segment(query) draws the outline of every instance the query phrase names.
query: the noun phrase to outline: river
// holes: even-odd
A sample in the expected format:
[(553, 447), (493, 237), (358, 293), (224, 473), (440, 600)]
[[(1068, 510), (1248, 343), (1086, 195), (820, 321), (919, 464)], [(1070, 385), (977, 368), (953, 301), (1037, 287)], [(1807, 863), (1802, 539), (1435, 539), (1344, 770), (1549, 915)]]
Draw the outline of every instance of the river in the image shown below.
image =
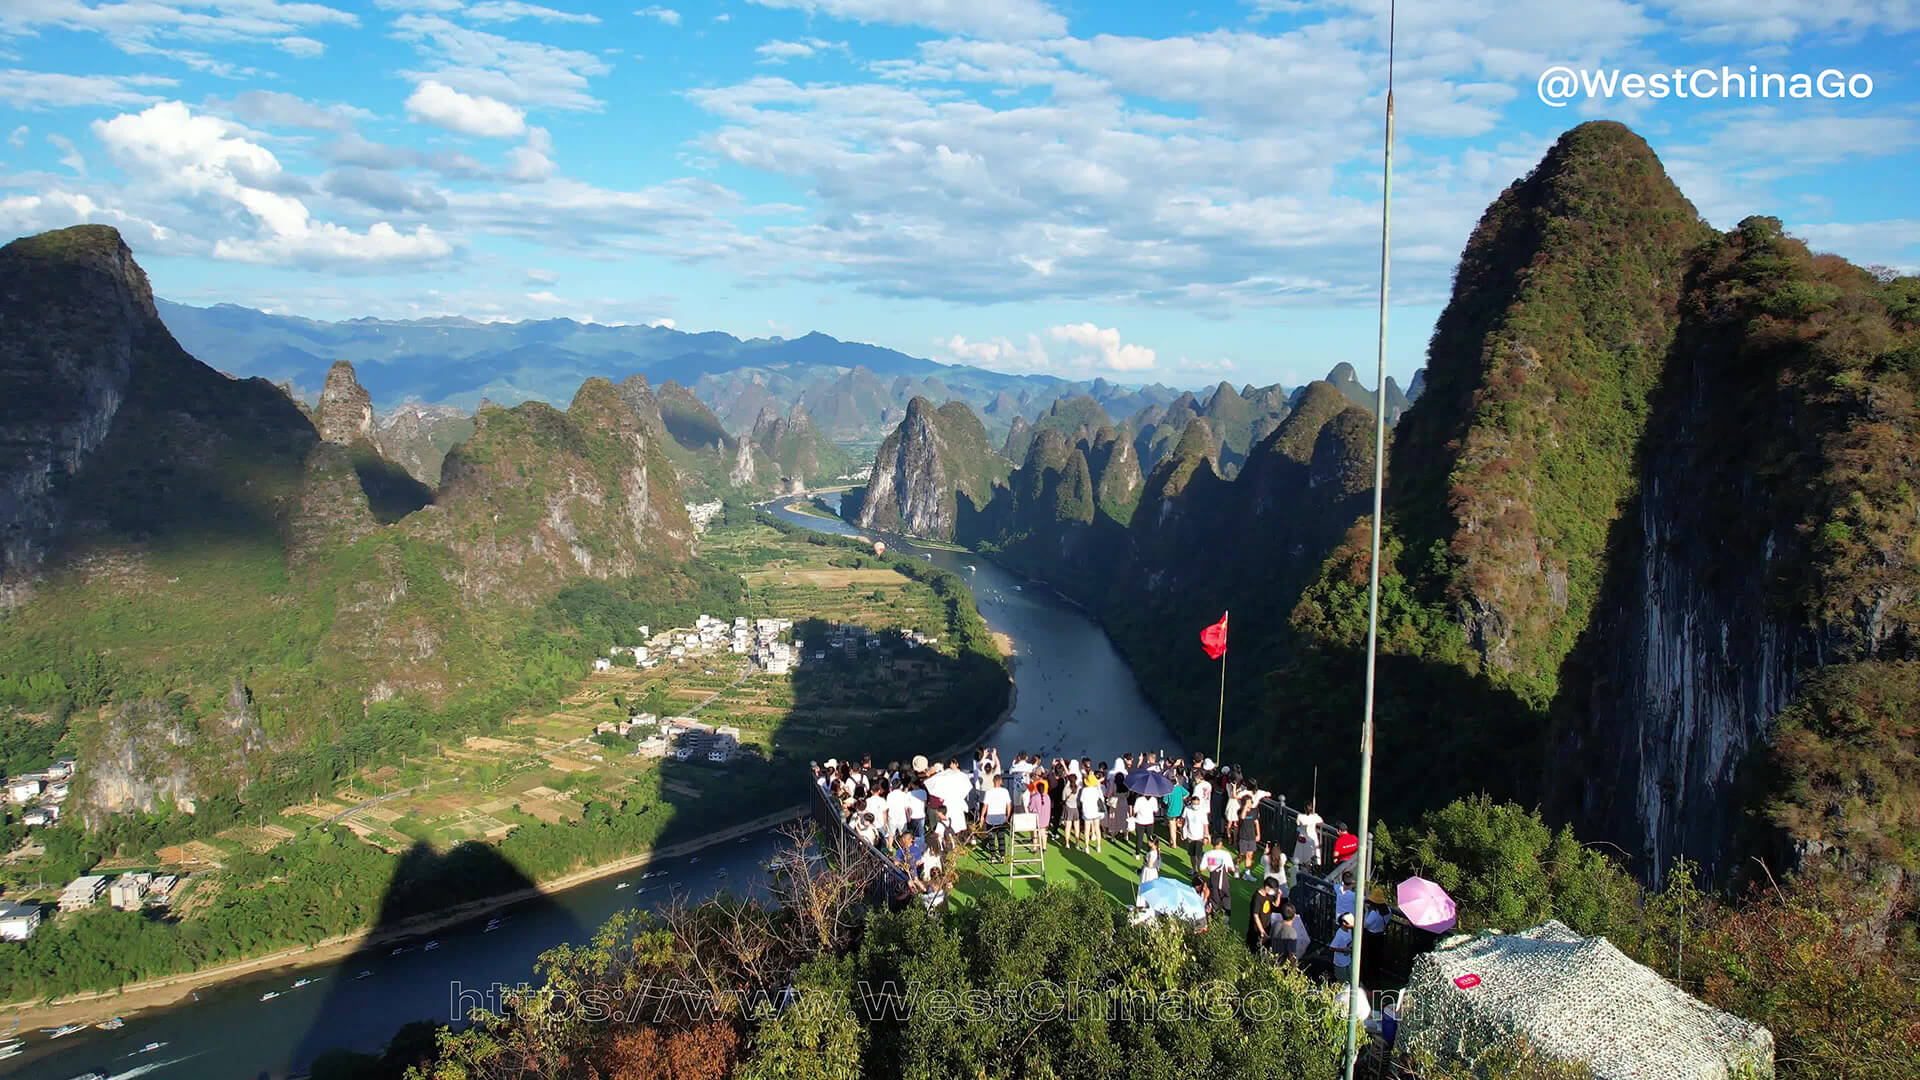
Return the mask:
[[(199, 992), (199, 1000), (135, 1014), (115, 1033), (92, 1029), (50, 1042), (39, 1032), (23, 1032), (29, 1052), (0, 1064), (0, 1074), (31, 1080), (64, 1080), (94, 1069), (116, 1080), (149, 1077), (158, 1080), (273, 1080), (302, 1075), (318, 1052), (335, 1046), (375, 1052), (408, 1020), (452, 1020), (456, 989), (531, 981), (536, 957), (558, 944), (585, 940), (604, 920), (627, 907), (652, 905), (675, 890), (699, 899), (727, 886), (756, 891), (765, 884), (761, 868), (778, 848), (778, 835), (768, 831), (503, 910), (499, 928), (488, 933), (485, 917), (436, 935), (440, 947), (428, 951), (416, 940), (404, 954), (252, 976)], [(1176, 748), (1171, 736), (1098, 625), (1044, 584), (1031, 582), (968, 553), (921, 547), (899, 537), (884, 536), (890, 551), (928, 560), (968, 579), (989, 629), (1013, 641), (1016, 696), (1012, 715), (988, 740), (1009, 761), (1015, 752), (1062, 753), (1108, 760), (1125, 751)], [(822, 531), (865, 536), (850, 524), (781, 510), (784, 499), (771, 509), (787, 522)], [(315, 980), (299, 990), (290, 986), (297, 977)], [(165, 1044), (153, 1052), (139, 1052), (152, 1041)], [(281, 996), (262, 1003), (260, 996), (272, 990)]]

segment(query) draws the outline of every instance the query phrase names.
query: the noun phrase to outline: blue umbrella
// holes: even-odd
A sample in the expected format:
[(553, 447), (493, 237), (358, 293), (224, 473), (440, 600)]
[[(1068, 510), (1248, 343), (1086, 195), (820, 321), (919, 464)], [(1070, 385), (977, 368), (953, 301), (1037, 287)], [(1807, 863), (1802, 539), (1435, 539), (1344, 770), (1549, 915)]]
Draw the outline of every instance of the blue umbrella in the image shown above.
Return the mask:
[(1156, 797), (1162, 797), (1170, 793), (1174, 785), (1173, 780), (1161, 772), (1143, 769), (1137, 769), (1126, 773), (1125, 784), (1130, 790), (1138, 794)]
[(1145, 900), (1148, 908), (1160, 914), (1167, 914), (1194, 921), (1206, 920), (1206, 904), (1193, 887), (1171, 878), (1161, 877), (1146, 883), (1139, 889), (1139, 897)]

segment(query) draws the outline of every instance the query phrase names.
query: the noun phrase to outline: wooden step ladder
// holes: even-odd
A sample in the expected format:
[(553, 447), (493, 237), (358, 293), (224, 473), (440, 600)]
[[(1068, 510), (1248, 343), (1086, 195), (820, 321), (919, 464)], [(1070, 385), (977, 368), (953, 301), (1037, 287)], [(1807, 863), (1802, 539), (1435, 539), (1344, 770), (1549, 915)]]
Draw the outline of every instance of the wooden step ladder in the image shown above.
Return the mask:
[(1041, 846), (1037, 815), (1032, 813), (1016, 813), (1010, 815), (1006, 838), (1006, 868), (1008, 881), (1045, 878), (1045, 848)]

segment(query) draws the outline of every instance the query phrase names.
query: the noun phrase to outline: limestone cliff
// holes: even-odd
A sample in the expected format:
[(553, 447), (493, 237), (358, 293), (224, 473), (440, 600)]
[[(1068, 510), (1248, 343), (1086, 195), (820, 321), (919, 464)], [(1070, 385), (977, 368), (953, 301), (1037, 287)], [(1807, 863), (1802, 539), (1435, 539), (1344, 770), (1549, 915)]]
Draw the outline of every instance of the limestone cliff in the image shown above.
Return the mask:
[(401, 466), (414, 478), (430, 488), (439, 486), (443, 458), (451, 448), (471, 436), (474, 429), (473, 415), (452, 406), (406, 403), (377, 419), (374, 442), (383, 456)]
[(336, 361), (329, 370), (315, 412), (315, 423), (322, 440), (348, 447), (359, 441), (371, 442), (374, 428), (374, 413), (370, 395), (360, 384), (352, 364), (345, 361)]
[(157, 316), (146, 277), (114, 229), (83, 226), (14, 241), (0, 249), (0, 610), (20, 603), (66, 521), (72, 504), (55, 492), (105, 440), (140, 363), (172, 344)]
[(778, 478), (787, 481), (789, 486), (802, 488), (831, 480), (847, 472), (850, 466), (850, 458), (839, 447), (828, 441), (803, 408), (797, 403), (784, 418), (770, 407), (762, 409), (743, 445), (750, 445), (759, 458), (768, 462)]
[(0, 429), (10, 452), (0, 458), (0, 584), (10, 609), (0, 623), (0, 674), (72, 687), (77, 806), (90, 824), (123, 810), (185, 809), (211, 795), (283, 801), (308, 796), (337, 773), (336, 746), (384, 747), (421, 721), (476, 724), (527, 698), (522, 670), (565, 679), (569, 637), (540, 616), (559, 591), (582, 578), (620, 578), (628, 591), (667, 593), (687, 582), (693, 539), (666, 446), (671, 440), (642, 383), (633, 401), (602, 379), (587, 382), (565, 414), (544, 406), (482, 410), (481, 430), (450, 454), (442, 498), (379, 452), (369, 401), (348, 364), (335, 366), (313, 418), (268, 381), (229, 379), (184, 353), (159, 320), (144, 277), (114, 230), (86, 225), (13, 242), (0, 251)]
[(462, 568), (460, 588), (473, 601), (504, 600), (527, 604), (574, 577), (606, 578), (634, 573), (643, 565), (690, 556), (696, 544), (663, 442), (664, 425), (657, 414), (644, 415), (631, 404), (646, 389), (643, 381), (623, 390), (598, 377), (585, 382), (565, 413), (539, 402), (480, 411), (474, 436), (450, 452), (443, 467), (443, 488), (433, 508), (421, 516), (419, 535), (448, 544)]
[(953, 539), (959, 526), (984, 510), (992, 500), (994, 486), (1006, 477), (1012, 464), (991, 450), (983, 424), (964, 403), (952, 402), (937, 409), (925, 397), (916, 397), (909, 401), (904, 418), (879, 446), (857, 522), (865, 528), (936, 539)]

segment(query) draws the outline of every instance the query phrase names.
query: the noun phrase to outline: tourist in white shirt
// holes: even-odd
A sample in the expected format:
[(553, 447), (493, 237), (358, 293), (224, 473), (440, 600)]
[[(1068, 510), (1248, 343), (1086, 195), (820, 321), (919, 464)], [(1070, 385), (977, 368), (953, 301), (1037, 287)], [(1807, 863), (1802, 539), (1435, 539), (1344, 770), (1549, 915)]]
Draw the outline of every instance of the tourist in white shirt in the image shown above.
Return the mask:
[(1297, 815), (1297, 834), (1293, 862), (1296, 868), (1311, 870), (1319, 866), (1320, 858), (1319, 827), (1324, 820), (1316, 811), (1316, 802), (1310, 799), (1304, 812)]
[(889, 783), (885, 799), (887, 810), (888, 834), (896, 835), (908, 829), (911, 812), (911, 804), (915, 801), (901, 785)]
[(1182, 815), (1185, 829), (1185, 837), (1192, 864), (1197, 868), (1200, 863), (1207, 839), (1209, 818), (1208, 804), (1204, 799), (1196, 797), (1189, 799)]
[(1350, 976), (1352, 960), (1353, 915), (1349, 912), (1339, 917), (1339, 928), (1329, 944), (1332, 955), (1336, 982), (1346, 982)]
[(1096, 778), (1088, 776), (1089, 782), (1084, 782), (1079, 794), (1083, 833), (1087, 851), (1092, 852), (1103, 851), (1104, 825), (1104, 798), (1102, 789)]
[(1134, 799), (1128, 828), (1129, 838), (1137, 843), (1141, 834), (1150, 834), (1155, 820), (1157, 800), (1151, 796), (1139, 795)]
[(908, 791), (908, 824), (916, 840), (925, 840), (925, 823), (928, 794), (924, 786), (924, 782), (916, 779), (913, 788)]
[(990, 836), (998, 843), (1004, 836), (1012, 808), (1012, 796), (1000, 777), (995, 777), (990, 788), (985, 791), (982, 804), (983, 821)]

